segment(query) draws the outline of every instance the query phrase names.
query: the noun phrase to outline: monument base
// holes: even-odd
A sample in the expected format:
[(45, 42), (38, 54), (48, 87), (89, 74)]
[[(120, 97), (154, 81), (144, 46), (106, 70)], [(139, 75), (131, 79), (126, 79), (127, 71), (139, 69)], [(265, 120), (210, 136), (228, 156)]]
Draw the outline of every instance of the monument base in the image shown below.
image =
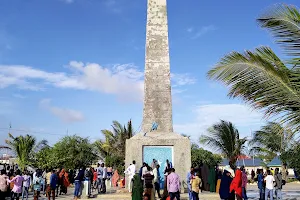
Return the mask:
[(172, 162), (172, 164), (175, 169), (177, 174), (180, 176), (182, 184), (186, 186), (186, 173), (190, 170), (191, 164), (191, 144), (188, 138), (175, 133), (166, 133), (154, 132), (150, 132), (144, 135), (144, 133), (140, 133), (131, 138), (126, 140), (126, 155), (125, 164), (127, 168), (132, 162), (134, 159), (136, 162), (136, 169), (138, 173), (143, 162), (147, 162), (150, 166), (153, 159), (156, 159), (161, 166), (160, 170), (162, 179), (163, 172), (166, 165), (166, 159)]

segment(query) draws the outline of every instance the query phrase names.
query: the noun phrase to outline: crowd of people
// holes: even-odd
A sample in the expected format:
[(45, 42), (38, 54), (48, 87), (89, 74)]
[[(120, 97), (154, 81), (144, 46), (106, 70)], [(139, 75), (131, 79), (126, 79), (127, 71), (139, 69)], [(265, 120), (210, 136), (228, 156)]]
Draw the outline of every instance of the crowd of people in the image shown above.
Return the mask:
[[(228, 200), (235, 200), (233, 199), (242, 200), (242, 199), (246, 200), (248, 199), (247, 194), (247, 186), (248, 182), (247, 173), (243, 166), (234, 170), (228, 166), (226, 166), (220, 181), (220, 185), (219, 194), (221, 199)], [(262, 200), (269, 200), (267, 199), (273, 200), (275, 195), (277, 200), (282, 199), (282, 186), (285, 185), (285, 181), (282, 179), (282, 175), (279, 171), (279, 168), (276, 168), (274, 172), (268, 169), (264, 173), (263, 169), (258, 169), (257, 183), (259, 190), (259, 199)], [(250, 177), (254, 179), (253, 175)]]
[[(175, 169), (172, 165), (172, 161), (166, 160), (166, 165), (163, 171), (163, 175), (160, 174), (160, 166), (154, 158), (150, 166), (146, 163), (143, 163), (142, 167), (138, 171), (136, 168), (136, 163), (134, 160), (132, 163), (125, 171), (125, 174), (128, 175), (127, 183), (129, 192), (132, 192), (132, 200), (154, 200), (157, 192), (157, 197), (164, 200), (168, 199), (173, 200), (175, 199), (180, 200), (181, 185), (181, 181), (179, 175), (175, 173)], [(160, 184), (164, 176), (163, 194), (160, 194), (160, 189), (161, 191)]]
[[(68, 188), (71, 184), (74, 185), (74, 199), (76, 200), (84, 194), (88, 197), (91, 197), (93, 189), (94, 190), (98, 191), (98, 194), (106, 193), (106, 180), (109, 179), (114, 187), (118, 185), (117, 183), (120, 178), (118, 174), (117, 170), (112, 174), (112, 167), (106, 167), (103, 163), (98, 165), (96, 169), (91, 167), (87, 168), (83, 166), (76, 170), (55, 169), (51, 170), (44, 170), (38, 169), (30, 171), (26, 169), (22, 171), (19, 169), (17, 165), (13, 166), (6, 166), (1, 170), (0, 181), (0, 200), (4, 200), (7, 196), (12, 200), (26, 199), (27, 200), (30, 192), (33, 193), (34, 200), (38, 200), (41, 195), (47, 196), (48, 200), (52, 199), (53, 200), (60, 195), (67, 194)], [(82, 191), (85, 187), (86, 191)]]
[[(27, 200), (31, 189), (33, 193), (34, 200), (38, 200), (41, 195), (46, 195), (48, 198), (50, 200), (50, 195), (52, 195), (52, 199), (54, 200), (57, 195), (60, 187), (60, 194), (68, 192), (66, 188), (69, 186), (67, 174), (63, 170), (59, 171), (54, 170), (50, 171), (45, 171), (38, 169), (33, 173), (25, 169), (22, 173), (20, 169), (9, 168), (11, 167), (9, 166), (1, 170), (0, 181), (0, 200), (4, 200), (6, 197), (10, 197), (11, 200), (18, 200), (22, 197), (22, 200), (26, 199)], [(58, 191), (55, 196), (55, 190)]]
[[(121, 179), (119, 183), (120, 177), (117, 170), (113, 171), (111, 167), (106, 167), (104, 163), (99, 163), (96, 168), (88, 168), (82, 167), (77, 170), (71, 170), (67, 171), (63, 169), (44, 170), (38, 169), (34, 172), (27, 170), (22, 171), (16, 167), (12, 167), (8, 166), (1, 170), (0, 181), (0, 200), (4, 200), (8, 196), (11, 200), (28, 199), (29, 191), (33, 191), (34, 200), (38, 200), (41, 195), (45, 195), (49, 199), (53, 200), (60, 195), (67, 194), (69, 185), (74, 184), (74, 199), (76, 200), (83, 195), (83, 188), (85, 188), (85, 193), (87, 197), (91, 197), (93, 190), (101, 194), (106, 193), (106, 185), (108, 179), (111, 186), (115, 187), (120, 186), (125, 186), (125, 179)], [(127, 176), (126, 180), (128, 187), (128, 191), (132, 193), (132, 200), (154, 200), (156, 195), (163, 200), (171, 200), (175, 199), (180, 200), (180, 196), (182, 183), (171, 162), (167, 160), (163, 171), (155, 158), (151, 164), (144, 163), (140, 169), (136, 169), (136, 163), (134, 160), (124, 172)], [(187, 175), (186, 180), (189, 196), (189, 200), (199, 200), (199, 192), (206, 191), (215, 192), (219, 193), (221, 199), (227, 200), (240, 199), (247, 200), (247, 188), (249, 172), (243, 167), (232, 169), (229, 165), (224, 168), (224, 170), (220, 170), (217, 166), (210, 168), (204, 165), (199, 168), (191, 168)], [(263, 169), (258, 169), (256, 175), (251, 172), (251, 179), (256, 180), (259, 190), (260, 200), (273, 200), (275, 195), (277, 199), (282, 199), (282, 187), (285, 183), (278, 167), (274, 170), (267, 169), (264, 173)]]

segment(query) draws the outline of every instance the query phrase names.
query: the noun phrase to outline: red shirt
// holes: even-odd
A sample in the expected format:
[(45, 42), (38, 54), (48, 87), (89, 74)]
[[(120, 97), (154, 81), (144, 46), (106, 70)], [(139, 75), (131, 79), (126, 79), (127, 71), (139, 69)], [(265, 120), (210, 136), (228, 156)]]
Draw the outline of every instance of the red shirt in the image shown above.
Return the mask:
[(97, 179), (97, 175), (98, 177), (96, 170), (93, 174), (93, 180), (96, 181)]

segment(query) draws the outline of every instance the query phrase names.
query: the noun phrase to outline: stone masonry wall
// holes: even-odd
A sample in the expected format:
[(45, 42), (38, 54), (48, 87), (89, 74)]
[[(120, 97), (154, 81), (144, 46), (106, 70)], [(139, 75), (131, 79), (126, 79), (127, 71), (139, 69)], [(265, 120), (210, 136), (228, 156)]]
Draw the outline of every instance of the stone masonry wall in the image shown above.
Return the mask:
[(168, 34), (167, 11), (166, 0), (148, 0), (147, 18), (146, 39), (146, 49), (145, 72), (145, 81), (144, 92), (145, 90), (144, 100), (143, 123), (142, 128), (143, 132), (149, 132), (153, 122), (158, 122), (158, 132), (173, 132), (172, 117), (172, 106), (171, 91), (170, 70), (169, 53)]

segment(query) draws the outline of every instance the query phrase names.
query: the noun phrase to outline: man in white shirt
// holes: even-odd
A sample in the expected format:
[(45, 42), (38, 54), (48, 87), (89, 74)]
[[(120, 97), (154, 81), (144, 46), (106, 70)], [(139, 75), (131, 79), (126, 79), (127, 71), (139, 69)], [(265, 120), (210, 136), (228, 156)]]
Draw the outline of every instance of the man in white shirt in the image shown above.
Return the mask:
[(125, 174), (129, 175), (128, 176), (128, 191), (130, 192), (132, 191), (131, 187), (132, 183), (132, 180), (135, 174), (136, 170), (136, 165), (135, 167), (136, 162), (134, 161), (133, 160), (133, 164), (132, 164), (126, 169)]
[(265, 200), (268, 200), (268, 195), (270, 195), (270, 200), (273, 200), (273, 196), (274, 184), (275, 180), (270, 170), (267, 170), (267, 175), (264, 179), (265, 183), (266, 183), (265, 196)]
[(143, 176), (146, 174), (148, 165), (146, 164), (142, 169), (142, 178), (140, 179), (144, 180)]

